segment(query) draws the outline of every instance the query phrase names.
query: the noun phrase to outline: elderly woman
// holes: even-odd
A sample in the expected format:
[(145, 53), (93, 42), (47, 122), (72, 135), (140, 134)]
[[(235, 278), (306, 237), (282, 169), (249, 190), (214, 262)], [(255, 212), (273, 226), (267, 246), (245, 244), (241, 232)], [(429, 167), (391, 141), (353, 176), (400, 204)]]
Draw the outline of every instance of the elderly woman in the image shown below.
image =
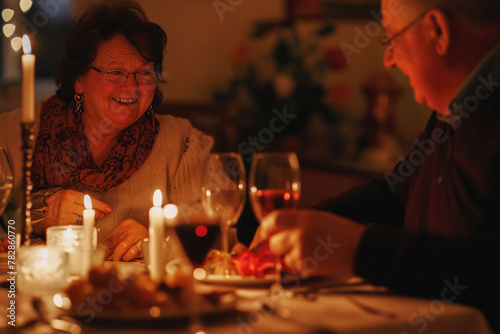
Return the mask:
[(79, 223), (84, 209), (84, 194), (90, 194), (95, 209), (100, 240), (104, 240), (110, 249), (112, 260), (130, 260), (140, 255), (140, 248), (135, 244), (148, 235), (148, 210), (151, 206), (155, 189), (162, 190), (164, 201), (180, 204), (189, 204), (196, 201), (202, 162), (212, 147), (212, 139), (194, 128), (187, 120), (166, 116), (154, 115), (154, 109), (163, 99), (158, 86), (166, 40), (166, 33), (156, 24), (149, 22), (139, 5), (133, 2), (112, 2), (93, 5), (79, 18), (68, 36), (65, 53), (56, 74), (57, 94), (43, 103), (40, 119), (40, 128), (35, 147), (32, 174), (34, 185), (34, 232), (40, 234), (50, 225)]

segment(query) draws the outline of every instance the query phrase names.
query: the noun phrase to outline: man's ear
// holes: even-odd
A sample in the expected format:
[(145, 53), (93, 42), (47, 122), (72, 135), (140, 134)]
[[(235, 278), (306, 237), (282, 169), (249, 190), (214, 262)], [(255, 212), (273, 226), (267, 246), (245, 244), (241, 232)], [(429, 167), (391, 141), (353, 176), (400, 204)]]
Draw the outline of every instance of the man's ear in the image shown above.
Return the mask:
[(448, 17), (445, 12), (439, 9), (432, 9), (427, 13), (426, 18), (426, 25), (428, 26), (432, 40), (434, 41), (435, 48), (437, 53), (442, 56), (448, 52), (450, 43), (450, 22)]

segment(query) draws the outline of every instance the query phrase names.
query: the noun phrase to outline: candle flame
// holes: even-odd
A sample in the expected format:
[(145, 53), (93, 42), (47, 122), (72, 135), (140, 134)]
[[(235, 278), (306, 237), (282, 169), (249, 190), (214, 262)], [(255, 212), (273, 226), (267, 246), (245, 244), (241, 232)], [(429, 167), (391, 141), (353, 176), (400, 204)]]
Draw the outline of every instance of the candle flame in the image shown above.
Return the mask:
[(23, 45), (23, 50), (24, 54), (31, 54), (32, 51), (30, 41), (28, 36), (27, 35), (23, 35), (22, 41)]
[(158, 189), (154, 192), (153, 201), (153, 205), (156, 207), (161, 207), (162, 201), (162, 194), (160, 190)]
[(167, 204), (164, 208), (164, 214), (165, 218), (170, 219), (174, 218), (176, 217), (178, 213), (178, 209), (176, 205), (174, 204)]
[(92, 209), (92, 204), (91, 199), (89, 195), (85, 195), (84, 198), (84, 203), (85, 209)]

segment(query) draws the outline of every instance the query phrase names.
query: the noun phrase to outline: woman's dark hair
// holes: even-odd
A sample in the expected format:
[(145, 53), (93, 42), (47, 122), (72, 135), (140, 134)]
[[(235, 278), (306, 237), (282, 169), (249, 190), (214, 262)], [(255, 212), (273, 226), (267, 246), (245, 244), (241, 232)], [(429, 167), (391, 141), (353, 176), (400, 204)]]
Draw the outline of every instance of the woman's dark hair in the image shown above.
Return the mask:
[[(75, 95), (74, 84), (78, 77), (86, 73), (97, 56), (97, 51), (100, 43), (107, 41), (117, 35), (123, 35), (131, 45), (135, 47), (146, 61), (154, 63), (156, 73), (161, 74), (163, 57), (168, 37), (160, 26), (148, 20), (140, 5), (132, 1), (107, 1), (90, 6), (78, 19), (68, 35), (64, 54), (55, 74), (55, 82), (58, 87), (57, 94), (60, 99), (67, 103), (72, 103)], [(162, 94), (157, 86), (152, 103), (155, 107), (162, 102)]]

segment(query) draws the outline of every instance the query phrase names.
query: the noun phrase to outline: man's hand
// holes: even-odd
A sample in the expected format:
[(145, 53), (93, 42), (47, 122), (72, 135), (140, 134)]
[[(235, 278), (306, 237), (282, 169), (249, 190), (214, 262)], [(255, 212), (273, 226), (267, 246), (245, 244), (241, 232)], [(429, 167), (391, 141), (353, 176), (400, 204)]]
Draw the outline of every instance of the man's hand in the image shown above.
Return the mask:
[(136, 245), (136, 243), (148, 237), (148, 231), (145, 226), (133, 219), (125, 219), (104, 241), (109, 250), (108, 259), (115, 261), (130, 261), (140, 257), (141, 253), (139, 249)]
[[(46, 215), (45, 224), (47, 226), (60, 225), (67, 225), (76, 224), (78, 217), (83, 215), (84, 205), (84, 198), (85, 194), (78, 191), (67, 189), (63, 189), (53, 194), (45, 199), (49, 210), (44, 214)], [(107, 204), (91, 197), (93, 210), (96, 210), (96, 219), (103, 218), (108, 213), (112, 211), (111, 207)]]
[(327, 212), (312, 210), (297, 210), (283, 209), (273, 211), (265, 217), (257, 231), (250, 247), (254, 247), (264, 240), (270, 238), (270, 250), (276, 255), (283, 257), (286, 264), (304, 274), (311, 275), (326, 275), (330, 276), (347, 275), (353, 275), (353, 265), (355, 253), (365, 228), (366, 227), (351, 220)]

